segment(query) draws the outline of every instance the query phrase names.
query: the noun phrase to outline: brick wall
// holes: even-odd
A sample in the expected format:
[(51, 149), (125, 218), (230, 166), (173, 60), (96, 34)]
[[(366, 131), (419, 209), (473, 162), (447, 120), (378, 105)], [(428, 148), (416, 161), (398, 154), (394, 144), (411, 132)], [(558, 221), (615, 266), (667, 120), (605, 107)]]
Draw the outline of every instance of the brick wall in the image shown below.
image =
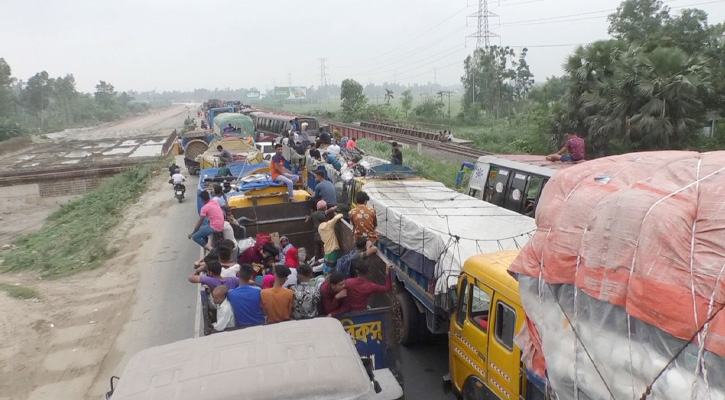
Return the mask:
[(84, 194), (84, 193), (97, 187), (102, 182), (102, 178), (95, 176), (90, 176), (88, 177), (56, 180), (50, 181), (44, 181), (38, 182), (40, 197), (52, 197), (76, 195)]

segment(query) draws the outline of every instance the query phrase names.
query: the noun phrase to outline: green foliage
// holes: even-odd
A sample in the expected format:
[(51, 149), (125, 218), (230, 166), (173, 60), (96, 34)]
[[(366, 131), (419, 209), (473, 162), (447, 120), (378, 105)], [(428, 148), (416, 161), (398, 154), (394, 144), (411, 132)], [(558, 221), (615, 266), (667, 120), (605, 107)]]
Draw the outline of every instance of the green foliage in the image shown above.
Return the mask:
[(102, 183), (99, 187), (80, 198), (63, 206), (49, 217), (41, 231), (24, 236), (16, 242), (17, 247), (12, 249), (5, 255), (4, 270), (13, 271), (30, 269), (39, 271), (44, 276), (54, 277), (94, 268), (100, 265), (108, 255), (108, 233), (118, 222), (125, 207), (137, 201), (148, 185), (152, 171), (157, 170), (156, 166), (142, 165), (117, 175)]
[[(403, 154), (404, 164), (416, 169), (421, 176), (431, 180), (440, 182), (451, 188), (455, 187), (456, 174), (460, 168), (460, 164), (439, 160), (424, 154), (419, 154), (414, 149), (402, 149)], [(391, 145), (385, 142), (377, 142), (367, 139), (361, 139), (356, 142), (358, 147), (362, 148), (368, 155), (388, 160), (391, 158)]]
[(352, 79), (345, 79), (341, 85), (341, 97), (342, 102), (341, 107), (347, 121), (351, 121), (354, 117), (357, 114), (364, 110), (367, 104), (367, 99), (365, 95), (363, 95), (363, 88), (361, 84)]
[(10, 66), (0, 57), (0, 141), (27, 131), (50, 132), (59, 131), (67, 128), (94, 125), (100, 122), (109, 122), (129, 115), (147, 111), (149, 107), (147, 103), (134, 103), (131, 94), (124, 92), (119, 95), (110, 83), (102, 81), (96, 86), (97, 92), (92, 95), (77, 92), (75, 78), (71, 73), (62, 77), (52, 78), (46, 71), (38, 72), (24, 83), (12, 77)]
[(432, 120), (443, 117), (443, 110), (445, 106), (442, 102), (437, 99), (430, 97), (426, 97), (423, 101), (414, 108), (414, 114), (418, 117), (425, 120)]
[(401, 108), (403, 109), (405, 117), (407, 118), (413, 106), (413, 97), (410, 90), (409, 89), (402, 92), (401, 104)]
[(26, 287), (18, 285), (13, 285), (2, 283), (0, 283), (0, 290), (6, 292), (10, 297), (24, 300), (36, 298), (40, 297), (38, 292), (31, 288)]

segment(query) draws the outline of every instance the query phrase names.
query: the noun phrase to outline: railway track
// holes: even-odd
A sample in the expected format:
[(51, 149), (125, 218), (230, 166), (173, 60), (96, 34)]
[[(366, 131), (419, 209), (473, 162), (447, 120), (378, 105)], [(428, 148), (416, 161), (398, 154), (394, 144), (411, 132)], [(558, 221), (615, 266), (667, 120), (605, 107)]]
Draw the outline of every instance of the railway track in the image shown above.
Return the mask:
[(349, 124), (338, 123), (330, 121), (330, 125), (340, 128), (345, 128), (340, 132), (345, 136), (352, 136), (358, 138), (367, 138), (379, 141), (395, 141), (406, 144), (416, 146), (420, 144), (424, 147), (457, 155), (476, 159), (484, 155), (489, 155), (493, 153), (471, 148), (460, 144), (446, 143), (442, 143), (436, 140), (415, 136), (412, 134), (393, 132), (386, 130)]

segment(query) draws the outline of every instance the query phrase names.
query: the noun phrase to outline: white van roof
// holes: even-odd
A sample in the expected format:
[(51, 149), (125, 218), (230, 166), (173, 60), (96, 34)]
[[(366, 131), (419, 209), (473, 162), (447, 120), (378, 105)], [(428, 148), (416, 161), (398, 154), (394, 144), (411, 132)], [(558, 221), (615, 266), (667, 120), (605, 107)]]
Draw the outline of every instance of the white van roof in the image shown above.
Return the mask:
[(192, 400), (251, 399), (258, 400), (275, 399), (360, 399), (374, 393), (369, 377), (350, 338), (338, 320), (333, 318), (318, 318), (309, 320), (283, 322), (278, 324), (255, 327), (198, 338), (189, 339), (144, 350), (134, 355), (126, 366), (112, 400), (150, 400), (163, 399)]

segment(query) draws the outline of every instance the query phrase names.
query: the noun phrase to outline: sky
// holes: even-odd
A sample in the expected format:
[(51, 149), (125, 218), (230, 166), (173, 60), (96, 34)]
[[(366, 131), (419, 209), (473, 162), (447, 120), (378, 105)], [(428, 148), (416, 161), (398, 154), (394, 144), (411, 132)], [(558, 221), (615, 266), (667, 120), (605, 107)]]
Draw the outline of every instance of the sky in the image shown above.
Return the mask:
[[(477, 39), (467, 36), (476, 34), (477, 20), (478, 0), (198, 0), (62, 0), (0, 0), (0, 55), (9, 63), (15, 77), (26, 80), (37, 72), (45, 70), (53, 77), (74, 73), (79, 91), (92, 92), (100, 79), (109, 82), (118, 90), (155, 91), (256, 87), (263, 90), (279, 86), (318, 86), (321, 82), (321, 57), (326, 59), (327, 82), (339, 84), (343, 79), (352, 78), (363, 84), (393, 82), (405, 84), (435, 82), (446, 85), (459, 83), (463, 68), (463, 59), (475, 49)], [(491, 31), (500, 37), (490, 38), (492, 44), (529, 48), (528, 62), (537, 82), (543, 82), (549, 76), (563, 74), (562, 63), (577, 45), (608, 38), (606, 16), (616, 9), (620, 0), (489, 0)], [(674, 14), (690, 5), (708, 11), (710, 23), (725, 22), (725, 0), (664, 0)]]

